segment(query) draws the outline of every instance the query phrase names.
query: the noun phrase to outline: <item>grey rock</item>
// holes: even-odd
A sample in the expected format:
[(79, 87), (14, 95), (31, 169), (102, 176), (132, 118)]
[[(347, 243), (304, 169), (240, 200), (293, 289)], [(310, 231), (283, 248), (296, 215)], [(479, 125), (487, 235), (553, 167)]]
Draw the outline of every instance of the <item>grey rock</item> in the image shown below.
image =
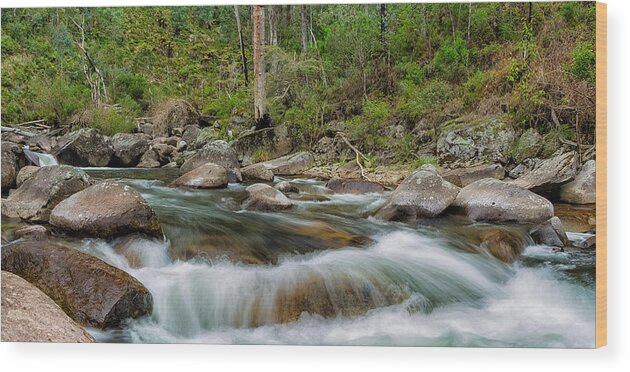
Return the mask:
[(575, 179), (575, 180), (560, 187), (560, 199), (565, 202), (575, 204), (592, 204), (596, 202), (596, 164), (594, 160), (590, 160), (585, 163)]

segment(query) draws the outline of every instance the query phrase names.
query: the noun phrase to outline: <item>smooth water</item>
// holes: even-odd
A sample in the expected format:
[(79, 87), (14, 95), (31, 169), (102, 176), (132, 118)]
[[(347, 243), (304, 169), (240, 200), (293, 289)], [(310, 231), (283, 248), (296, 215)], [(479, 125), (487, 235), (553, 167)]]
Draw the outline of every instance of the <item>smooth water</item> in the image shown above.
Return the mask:
[[(244, 185), (231, 185), (225, 190), (195, 191), (169, 188), (159, 181), (125, 180), (139, 190), (160, 216), (168, 241), (164, 242), (137, 237), (108, 241), (89, 239), (72, 243), (76, 248), (97, 256), (130, 273), (150, 290), (154, 299), (153, 314), (148, 318), (131, 321), (123, 330), (89, 331), (101, 342), (358, 345), (573, 347), (593, 347), (595, 323), (594, 255), (589, 253), (553, 253), (550, 247), (529, 245), (520, 260), (510, 266), (496, 260), (479, 247), (471, 232), (487, 226), (464, 226), (454, 218), (432, 220), (430, 224), (411, 225), (378, 221), (366, 217), (383, 203), (387, 194), (333, 195), (326, 193), (321, 182), (310, 180), (291, 180), (302, 190), (292, 210), (280, 213), (260, 213), (239, 210), (238, 205), (244, 194)], [(519, 227), (506, 227), (518, 234)]]

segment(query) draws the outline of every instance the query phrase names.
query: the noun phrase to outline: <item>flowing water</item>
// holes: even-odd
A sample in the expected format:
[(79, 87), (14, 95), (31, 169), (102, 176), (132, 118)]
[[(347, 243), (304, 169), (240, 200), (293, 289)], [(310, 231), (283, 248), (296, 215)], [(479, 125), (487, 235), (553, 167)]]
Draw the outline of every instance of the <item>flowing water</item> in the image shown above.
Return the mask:
[(159, 215), (167, 238), (165, 242), (136, 237), (108, 241), (93, 239), (71, 242), (76, 248), (97, 256), (133, 275), (151, 291), (155, 301), (151, 317), (130, 321), (123, 330), (89, 331), (101, 342), (365, 345), (570, 347), (593, 347), (595, 323), (594, 255), (590, 253), (554, 253), (550, 247), (532, 245), (520, 227), (501, 227), (522, 237), (526, 248), (521, 259), (509, 265), (495, 259), (480, 247), (474, 232), (489, 227), (485, 225), (466, 225), (454, 218), (444, 218), (414, 225), (377, 221), (367, 216), (385, 201), (386, 194), (334, 195), (326, 193), (322, 182), (310, 180), (292, 180), (301, 190), (293, 209), (279, 214), (240, 211), (238, 205), (244, 194), (245, 185), (231, 185), (225, 190), (193, 191), (166, 187), (163, 181), (125, 179), (127, 183), (139, 190)]

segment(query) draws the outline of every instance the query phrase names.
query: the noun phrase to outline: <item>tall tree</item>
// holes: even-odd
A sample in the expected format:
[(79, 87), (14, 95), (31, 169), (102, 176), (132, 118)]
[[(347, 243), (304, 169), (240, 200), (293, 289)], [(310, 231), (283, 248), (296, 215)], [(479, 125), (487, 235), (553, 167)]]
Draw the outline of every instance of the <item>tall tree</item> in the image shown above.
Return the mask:
[(302, 53), (305, 53), (307, 49), (308, 37), (307, 17), (307, 7), (304, 3), (301, 6), (301, 35)]
[(245, 52), (243, 36), (239, 13), (237, 5), (234, 5), (234, 10), (237, 27), (239, 38), (240, 47), (242, 62), (242, 67), (244, 78), (246, 88), (248, 85), (248, 77), (247, 58)]
[(264, 61), (264, 36), (265, 32), (264, 9), (261, 5), (254, 5), (252, 14), (253, 22), (253, 53), (254, 75), (254, 116), (257, 128), (268, 126), (269, 119), (266, 110), (265, 64)]

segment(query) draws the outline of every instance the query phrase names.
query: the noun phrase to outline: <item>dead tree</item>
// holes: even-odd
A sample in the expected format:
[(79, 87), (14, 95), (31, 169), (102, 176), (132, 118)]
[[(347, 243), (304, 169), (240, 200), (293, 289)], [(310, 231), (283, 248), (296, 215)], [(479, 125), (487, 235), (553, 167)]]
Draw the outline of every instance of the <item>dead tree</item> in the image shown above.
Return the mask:
[(80, 32), (80, 42), (74, 41), (83, 54), (84, 60), (83, 70), (90, 88), (92, 101), (96, 106), (101, 106), (108, 102), (108, 98), (106, 84), (102, 73), (89, 53), (86, 46), (85, 37), (84, 16), (81, 16), (81, 24), (77, 23), (73, 18), (72, 21)]
[(237, 5), (234, 5), (234, 11), (237, 25), (237, 29), (239, 37), (240, 48), (242, 61), (242, 69), (244, 77), (245, 86), (248, 87), (248, 77), (247, 58), (245, 52), (243, 36), (239, 13)]
[(254, 75), (254, 117), (257, 129), (270, 126), (270, 121), (269, 116), (266, 111), (266, 98), (265, 75), (264, 48), (264, 36), (265, 32), (264, 9), (261, 5), (254, 5), (252, 14), (253, 22), (253, 53)]

